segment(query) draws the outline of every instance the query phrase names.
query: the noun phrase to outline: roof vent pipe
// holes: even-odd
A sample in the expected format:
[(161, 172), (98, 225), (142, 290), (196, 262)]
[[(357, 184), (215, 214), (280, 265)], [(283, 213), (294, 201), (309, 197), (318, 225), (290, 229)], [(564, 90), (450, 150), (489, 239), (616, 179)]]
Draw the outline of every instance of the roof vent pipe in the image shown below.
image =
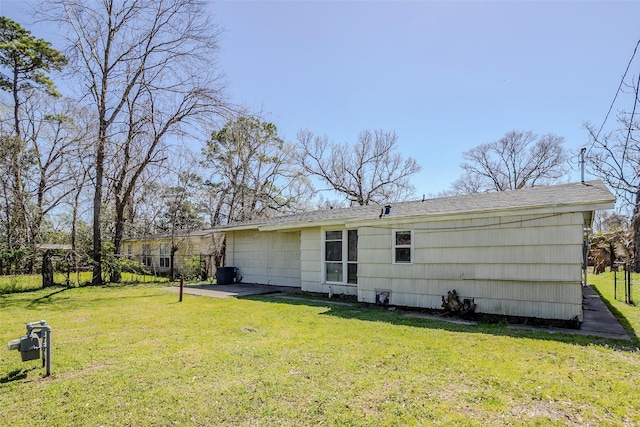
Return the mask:
[(582, 147), (580, 154), (581, 174), (581, 183), (584, 184), (585, 184), (585, 157), (586, 147)]
[(391, 206), (392, 205), (385, 205), (383, 209), (382, 207), (379, 217), (379, 218), (383, 218), (382, 217), (390, 214)]

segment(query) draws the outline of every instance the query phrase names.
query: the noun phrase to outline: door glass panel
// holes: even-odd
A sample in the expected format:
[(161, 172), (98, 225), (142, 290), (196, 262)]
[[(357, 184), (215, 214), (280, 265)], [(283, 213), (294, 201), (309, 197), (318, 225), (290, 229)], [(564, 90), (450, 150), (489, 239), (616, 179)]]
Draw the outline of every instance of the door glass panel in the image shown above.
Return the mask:
[(343, 265), (341, 262), (337, 263), (332, 262), (328, 262), (325, 264), (326, 272), (326, 280), (329, 282), (343, 282)]

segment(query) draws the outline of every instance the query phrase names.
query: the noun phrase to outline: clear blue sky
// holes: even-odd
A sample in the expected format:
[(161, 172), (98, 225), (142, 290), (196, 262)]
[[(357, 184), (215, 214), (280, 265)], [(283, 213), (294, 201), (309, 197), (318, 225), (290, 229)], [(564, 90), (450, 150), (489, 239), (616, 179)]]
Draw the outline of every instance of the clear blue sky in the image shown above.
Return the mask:
[[(424, 169), (415, 180), (418, 195), (432, 195), (447, 189), (460, 174), (461, 153), (474, 146), (498, 139), (510, 130), (531, 130), (537, 133), (552, 133), (565, 137), (565, 146), (576, 153), (588, 140), (583, 122), (602, 123), (640, 34), (640, 2), (566, 2), (409, 1), (405, 2), (341, 1), (222, 1), (210, 4), (223, 29), (219, 65), (226, 76), (231, 100), (263, 112), (266, 118), (277, 125), (283, 138), (293, 141), (299, 128), (305, 128), (338, 142), (354, 141), (362, 129), (394, 130), (398, 135), (401, 153), (414, 157)], [(18, 1), (0, 0), (0, 13), (27, 25), (28, 21), (17, 10)], [(616, 109), (630, 109), (631, 101), (623, 96), (616, 105)], [(636, 76), (640, 73), (640, 58), (636, 59), (629, 73)], [(572, 181), (581, 179), (576, 163)], [(48, 36), (30, 28), (38, 37)], [(615, 115), (608, 124), (615, 126)]]

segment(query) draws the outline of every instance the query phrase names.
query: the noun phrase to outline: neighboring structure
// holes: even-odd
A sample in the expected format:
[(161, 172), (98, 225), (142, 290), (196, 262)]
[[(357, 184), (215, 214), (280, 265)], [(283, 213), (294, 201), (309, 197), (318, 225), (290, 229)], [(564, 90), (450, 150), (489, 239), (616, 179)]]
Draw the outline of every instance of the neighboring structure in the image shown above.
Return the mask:
[(123, 254), (128, 258), (138, 261), (154, 274), (169, 274), (171, 266), (171, 248), (175, 244), (178, 248), (174, 255), (174, 272), (176, 276), (194, 277), (201, 276), (204, 271), (210, 277), (215, 274), (215, 261), (216, 247), (219, 243), (220, 235), (217, 242), (215, 233), (210, 230), (180, 230), (173, 233), (158, 234), (126, 239), (123, 242)]
[(441, 198), (383, 206), (366, 206), (342, 209), (332, 209), (264, 219), (218, 227), (212, 231), (226, 233), (226, 265), (238, 268), (244, 282), (297, 287), (303, 291), (353, 295), (361, 302), (439, 309), (448, 291), (455, 290), (461, 298), (474, 298), (477, 313), (582, 321), (582, 289), (585, 242), (596, 210), (614, 208), (614, 195), (599, 180), (583, 183)]

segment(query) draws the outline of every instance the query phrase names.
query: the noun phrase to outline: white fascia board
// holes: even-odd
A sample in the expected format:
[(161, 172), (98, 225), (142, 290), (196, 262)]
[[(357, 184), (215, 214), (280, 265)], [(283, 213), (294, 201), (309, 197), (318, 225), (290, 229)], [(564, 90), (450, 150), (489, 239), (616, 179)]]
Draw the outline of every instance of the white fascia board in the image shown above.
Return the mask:
[(500, 209), (471, 212), (452, 212), (436, 213), (420, 215), (395, 217), (392, 215), (377, 219), (359, 220), (346, 221), (346, 229), (362, 227), (373, 227), (385, 224), (403, 225), (417, 222), (421, 222), (457, 220), (462, 218), (467, 219), (472, 219), (507, 216), (516, 216), (535, 214), (541, 215), (556, 214), (575, 212), (586, 212), (607, 209), (611, 209), (615, 207), (615, 201), (606, 200), (593, 202), (558, 205), (543, 205), (536, 207), (529, 206), (527, 207)]
[(259, 231), (285, 231), (293, 229), (297, 230), (305, 228), (320, 227), (344, 227), (346, 222), (349, 221), (349, 218), (343, 218), (339, 219), (335, 219), (316, 221), (295, 222), (282, 224), (273, 224), (265, 225), (257, 227)]
[(229, 226), (222, 228), (218, 228), (214, 229), (213, 233), (226, 233), (232, 231), (256, 230), (258, 230), (260, 226), (259, 224), (249, 224), (245, 225), (239, 224), (241, 225), (233, 226)]

